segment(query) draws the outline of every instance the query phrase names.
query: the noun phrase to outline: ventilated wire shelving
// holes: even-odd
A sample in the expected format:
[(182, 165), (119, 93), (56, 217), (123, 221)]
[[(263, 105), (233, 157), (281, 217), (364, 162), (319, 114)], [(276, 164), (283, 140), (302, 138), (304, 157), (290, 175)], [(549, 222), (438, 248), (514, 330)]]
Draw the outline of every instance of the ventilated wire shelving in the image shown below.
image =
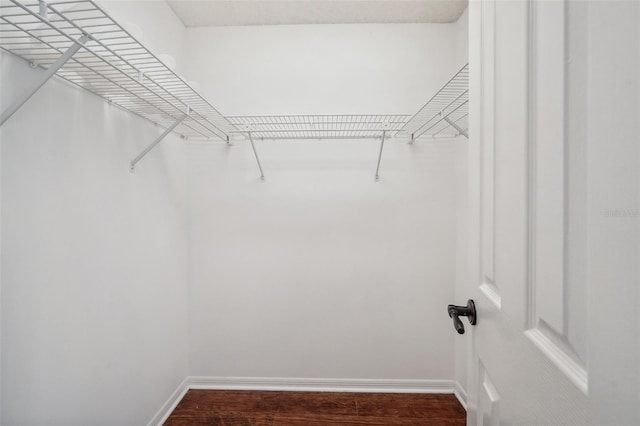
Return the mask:
[(160, 125), (166, 130), (135, 158), (130, 162), (130, 170), (168, 134), (173, 131), (188, 139), (219, 139), (229, 143), (231, 135), (239, 133), (248, 135), (263, 179), (264, 176), (253, 139), (332, 139), (381, 138), (376, 173), (377, 178), (386, 137), (409, 133), (412, 141), (424, 136), (467, 136), (468, 96), (468, 63), (460, 70), (414, 115), (308, 115), (240, 116), (224, 117), (214, 107), (137, 40), (92, 0), (66, 0), (38, 1), (0, 0), (0, 49), (26, 60), (34, 67), (39, 67), (45, 70), (22, 95), (3, 111), (0, 120), (0, 126), (14, 113), (54, 74), (104, 98), (113, 104)]
[(469, 72), (467, 63), (443, 86), (437, 91), (435, 95), (412, 116), (402, 128), (411, 135), (412, 140), (425, 136), (437, 137), (442, 136), (452, 136), (463, 135), (467, 138), (468, 120), (468, 80)]
[(239, 133), (250, 133), (257, 139), (345, 139), (368, 138), (380, 138), (384, 132), (391, 136), (400, 131), (411, 115), (279, 115), (277, 116), (236, 116), (226, 117), (236, 128)]
[(218, 138), (226, 141), (234, 127), (210, 104), (95, 3), (90, 0), (73, 0), (22, 2), (10, 0), (0, 2), (0, 48), (29, 62), (32, 66), (55, 70), (57, 75), (106, 99), (116, 105), (188, 138)]
[(468, 64), (465, 64), (452, 78), (437, 91), (435, 95), (412, 116), (399, 114), (393, 115), (290, 115), (256, 116), (230, 116), (225, 118), (236, 127), (235, 133), (251, 133), (255, 139), (332, 139), (379, 138), (383, 136), (395, 136), (402, 132), (408, 133), (413, 141), (421, 137), (449, 137), (461, 135), (468, 137)]

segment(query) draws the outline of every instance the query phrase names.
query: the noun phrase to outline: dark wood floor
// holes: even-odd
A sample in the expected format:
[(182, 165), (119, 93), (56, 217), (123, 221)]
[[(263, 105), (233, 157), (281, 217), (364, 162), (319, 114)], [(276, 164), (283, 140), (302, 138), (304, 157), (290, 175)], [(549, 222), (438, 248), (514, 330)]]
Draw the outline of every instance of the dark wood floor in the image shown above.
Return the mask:
[(453, 426), (465, 425), (465, 411), (454, 395), (440, 394), (370, 394), (356, 393), (249, 391), (227, 391), (189, 390), (165, 424), (173, 426), (192, 425), (274, 425), (299, 426), (344, 425), (356, 426), (365, 425), (413, 426), (424, 425)]

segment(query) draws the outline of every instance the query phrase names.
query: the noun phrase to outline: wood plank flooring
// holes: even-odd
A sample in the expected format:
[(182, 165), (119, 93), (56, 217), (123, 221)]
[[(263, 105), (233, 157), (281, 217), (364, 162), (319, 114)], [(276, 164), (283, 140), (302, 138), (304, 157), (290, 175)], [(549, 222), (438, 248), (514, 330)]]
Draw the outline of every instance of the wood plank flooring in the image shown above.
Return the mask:
[(465, 425), (465, 411), (453, 394), (405, 394), (309, 392), (189, 390), (168, 419), (164, 426), (206, 425), (279, 426), (313, 426), (328, 425), (363, 426), (395, 426), (399, 425), (408, 426), (461, 426)]

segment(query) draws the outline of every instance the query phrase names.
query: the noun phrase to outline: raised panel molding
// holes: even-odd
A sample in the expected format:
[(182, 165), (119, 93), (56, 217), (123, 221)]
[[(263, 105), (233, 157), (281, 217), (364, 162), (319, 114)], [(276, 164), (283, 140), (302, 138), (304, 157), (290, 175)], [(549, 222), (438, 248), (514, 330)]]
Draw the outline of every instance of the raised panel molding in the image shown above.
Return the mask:
[(487, 298), (490, 301), (499, 309), (501, 309), (501, 305), (502, 303), (500, 294), (498, 292), (497, 288), (494, 284), (485, 282), (479, 286), (479, 289)]
[(566, 236), (564, 223), (565, 211), (565, 124), (565, 66), (564, 36), (565, 26), (564, 2), (557, 1), (546, 4), (530, 3), (530, 80), (529, 95), (530, 123), (529, 146), (530, 217), (531, 281), (533, 288), (531, 295), (535, 301), (530, 310), (532, 325), (541, 318), (559, 333), (563, 333), (565, 323), (564, 319), (565, 243)]
[(586, 394), (588, 390), (588, 377), (586, 369), (566, 336), (567, 320), (565, 313), (567, 301), (565, 297), (567, 253), (566, 246), (566, 146), (565, 35), (566, 27), (565, 0), (552, 2), (530, 2), (529, 19), (529, 115), (529, 205), (529, 290), (527, 294), (528, 330), (524, 333), (534, 345), (576, 386)]
[(479, 377), (478, 383), (479, 385), (478, 399), (477, 422), (477, 426), (498, 426), (501, 424), (500, 407), (500, 396), (496, 388), (487, 373), (481, 362), (478, 369)]
[[(483, 104), (481, 110), (482, 117), (480, 119), (481, 127), (480, 131), (482, 148), (481, 169), (481, 178), (482, 204), (480, 209), (481, 221), (481, 252), (482, 256), (480, 276), (480, 288), (488, 298), (499, 310), (501, 306), (501, 296), (495, 280), (495, 180), (495, 63), (491, 61), (484, 61), (481, 65), (481, 97)], [(488, 24), (483, 26), (483, 32), (481, 41), (482, 57), (495, 57), (495, 27), (495, 2), (482, 2), (482, 20)]]
[(568, 342), (561, 336), (553, 331), (553, 330), (542, 322), (539, 326), (526, 331), (525, 334), (538, 349), (579, 389), (586, 395), (588, 395), (588, 375), (586, 370)]

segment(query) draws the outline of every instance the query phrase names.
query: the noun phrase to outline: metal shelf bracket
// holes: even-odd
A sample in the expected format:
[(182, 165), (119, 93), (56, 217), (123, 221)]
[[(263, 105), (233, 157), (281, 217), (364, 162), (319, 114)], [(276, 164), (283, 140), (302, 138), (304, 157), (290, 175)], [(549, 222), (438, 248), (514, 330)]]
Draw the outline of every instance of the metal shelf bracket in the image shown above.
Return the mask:
[(48, 20), (48, 8), (47, 3), (43, 0), (39, 0), (39, 14), (43, 19)]
[(260, 173), (260, 178), (263, 182), (265, 178), (264, 175), (260, 160), (258, 154), (256, 150), (251, 131), (247, 132), (251, 146), (255, 156)]
[(0, 7), (0, 49), (23, 59), (34, 66), (43, 68), (37, 83), (13, 104), (8, 104), (1, 107), (11, 106), (0, 115), (0, 125), (6, 121), (44, 82), (54, 74), (80, 87), (106, 99), (109, 103), (129, 111), (164, 128), (171, 127), (184, 112), (187, 106), (191, 109), (188, 120), (184, 120), (180, 126), (180, 134), (188, 138), (220, 139), (225, 140), (234, 127), (205, 99), (186, 82), (169, 68), (93, 0), (2, 0)]
[[(468, 140), (468, 131), (465, 125), (468, 121), (468, 107), (469, 87), (468, 83), (469, 73), (468, 62), (424, 104), (407, 122), (403, 129), (411, 134), (411, 143), (424, 135), (434, 138), (441, 133), (449, 137), (464, 135)], [(452, 134), (451, 130), (455, 130), (458, 134)]]
[(188, 117), (191, 110), (187, 107), (187, 112), (181, 116), (169, 127), (159, 136), (146, 148), (136, 157), (131, 161), (129, 169), (131, 173), (134, 173), (136, 164), (141, 160), (170, 133), (181, 123)]
[(457, 131), (468, 139), (468, 132), (463, 129), (459, 126), (452, 120), (446, 116), (442, 118), (452, 127), (457, 130)]
[(90, 36), (86, 34), (83, 34), (52, 64), (40, 75), (36, 79), (31, 86), (6, 109), (2, 113), (0, 116), (0, 127), (16, 112), (63, 66), (86, 42), (90, 40)]
[(382, 134), (381, 142), (378, 159), (375, 177), (375, 180), (378, 181), (379, 179), (379, 171), (384, 145), (385, 140), (386, 136), (386, 130), (384, 130)]

